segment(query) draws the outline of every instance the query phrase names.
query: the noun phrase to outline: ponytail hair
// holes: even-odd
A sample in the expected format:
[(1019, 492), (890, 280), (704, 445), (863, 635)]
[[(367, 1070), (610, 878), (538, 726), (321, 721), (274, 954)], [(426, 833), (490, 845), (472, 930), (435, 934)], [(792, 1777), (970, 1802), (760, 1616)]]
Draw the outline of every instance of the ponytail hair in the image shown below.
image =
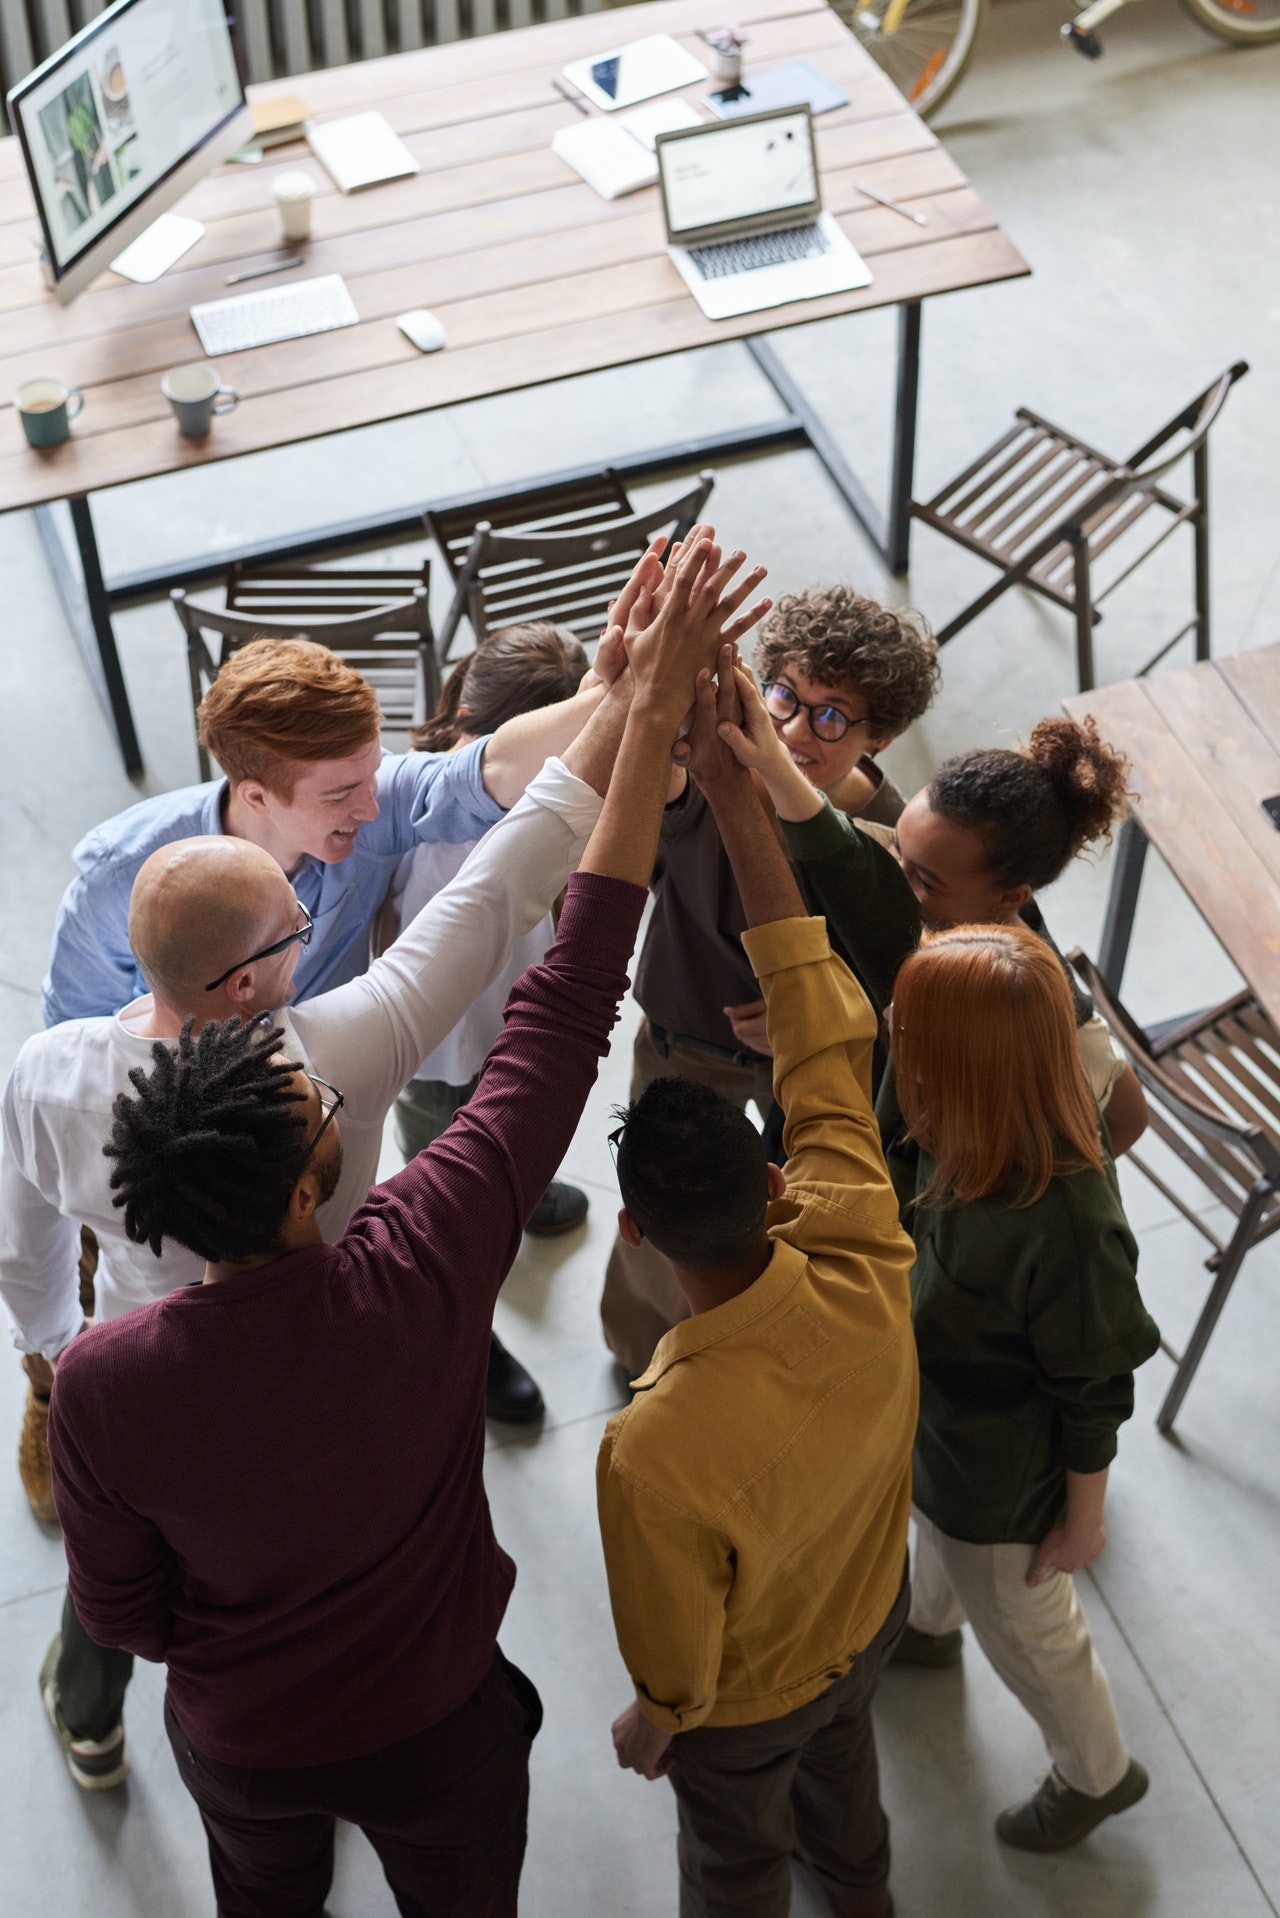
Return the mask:
[(1062, 962), (1050, 946), (1024, 926), (963, 925), (927, 935), (897, 973), (892, 1008), (892, 1046), (898, 1100), (908, 1131), (935, 1162), (934, 1176), (918, 1202), (935, 1205), (970, 1203), (1010, 1189), (1010, 1204), (1024, 1208), (1038, 1200), (1056, 1175), (1104, 1166), (1096, 1110), (1078, 1051), (1074, 1005)]
[(1022, 750), (980, 749), (957, 755), (941, 765), (927, 789), (931, 810), (979, 833), (985, 846), (988, 871), (1000, 887), (1013, 888), (1027, 883), (1034, 892), (1051, 883), (1086, 846), (1108, 840), (1125, 809), (1128, 761), (1100, 738), (1092, 717), (1079, 722), (1061, 716), (1040, 720)]
[(482, 638), (474, 652), (456, 664), (444, 686), (435, 714), (410, 735), (415, 750), (450, 751), (464, 734), (477, 737), (491, 734), (509, 719), (572, 697), (589, 665), (585, 651), (570, 630), (550, 622), (540, 621), (501, 627)]

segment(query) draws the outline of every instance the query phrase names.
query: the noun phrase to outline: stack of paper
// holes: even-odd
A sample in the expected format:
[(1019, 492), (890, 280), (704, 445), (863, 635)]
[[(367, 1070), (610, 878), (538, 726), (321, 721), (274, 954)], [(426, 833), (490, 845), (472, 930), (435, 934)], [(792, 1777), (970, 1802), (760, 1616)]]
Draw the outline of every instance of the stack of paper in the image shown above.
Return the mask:
[(390, 179), (418, 173), (418, 163), (380, 112), (371, 111), (323, 124), (307, 123), (307, 140), (313, 152), (342, 192), (349, 192)]
[(659, 101), (617, 119), (592, 118), (561, 128), (553, 138), (552, 148), (603, 197), (610, 200), (658, 181), (655, 147), (657, 133), (703, 124), (699, 113), (683, 100)]

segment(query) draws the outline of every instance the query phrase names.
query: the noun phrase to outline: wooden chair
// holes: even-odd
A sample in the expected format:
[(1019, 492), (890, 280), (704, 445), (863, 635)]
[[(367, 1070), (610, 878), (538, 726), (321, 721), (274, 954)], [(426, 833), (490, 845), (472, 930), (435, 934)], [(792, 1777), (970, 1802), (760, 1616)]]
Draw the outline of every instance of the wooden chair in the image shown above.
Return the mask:
[(1092, 962), (1078, 949), (1068, 955), (1142, 1083), (1150, 1099), (1150, 1130), (1236, 1218), (1235, 1229), (1224, 1242), (1167, 1182), (1133, 1150), (1127, 1156), (1214, 1248), (1205, 1265), (1214, 1279), (1184, 1352), (1180, 1356), (1161, 1340), (1177, 1368), (1156, 1420), (1160, 1431), (1170, 1432), (1247, 1252), (1280, 1227), (1280, 1035), (1247, 989), (1216, 1007), (1148, 1033), (1126, 1011)]
[[(363, 569), (332, 567), (228, 568), (224, 608), (210, 607), (175, 589), (170, 598), (186, 635), (193, 709), (197, 711), (206, 690), (233, 653), (257, 637), (310, 638), (332, 649), (367, 679), (378, 695), (384, 729), (406, 731), (434, 712), (441, 689), (441, 674), (428, 606), (429, 563), (414, 569)], [(202, 779), (211, 777), (208, 754), (198, 746)], [(221, 643), (215, 661), (205, 635), (218, 635)]]
[(477, 640), (490, 630), (518, 622), (541, 619), (560, 623), (586, 644), (598, 639), (609, 604), (618, 594), (651, 539), (667, 526), (678, 539), (697, 521), (714, 485), (714, 475), (704, 471), (693, 488), (637, 514), (617, 473), (608, 468), (598, 476), (471, 504), (444, 513), (427, 511), (423, 518), (455, 582), (454, 598), (439, 637), (440, 658), (447, 661), (459, 625), (466, 616)]
[[(1194, 631), (1196, 659), (1210, 657), (1210, 612), (1207, 438), (1233, 384), (1249, 370), (1238, 361), (1125, 461), (1115, 460), (1026, 408), (1017, 411), (1016, 424), (927, 503), (911, 502), (910, 514), (999, 567), (1000, 577), (935, 636), (943, 646), (1012, 586), (1029, 586), (1075, 616), (1079, 690), (1087, 691), (1095, 685), (1093, 628), (1101, 620), (1100, 604), (1184, 522), (1193, 528), (1195, 613), (1140, 669), (1145, 674), (1187, 634)], [(1167, 517), (1151, 541), (1100, 591), (1094, 590), (1093, 567), (1102, 554), (1156, 507)], [(1192, 494), (1184, 500), (1163, 484), (1172, 467), (1190, 455), (1192, 462)], [(1189, 436), (1169, 452), (1168, 448), (1180, 433)]]

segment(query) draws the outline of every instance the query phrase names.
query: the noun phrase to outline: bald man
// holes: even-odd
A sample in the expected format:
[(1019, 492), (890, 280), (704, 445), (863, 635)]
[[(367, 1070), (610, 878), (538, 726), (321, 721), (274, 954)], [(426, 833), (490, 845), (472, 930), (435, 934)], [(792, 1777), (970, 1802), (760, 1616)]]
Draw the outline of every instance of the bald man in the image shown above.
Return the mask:
[[(13, 1319), (18, 1349), (56, 1360), (82, 1327), (77, 1269), (81, 1222), (98, 1237), (97, 1319), (112, 1319), (201, 1278), (204, 1261), (170, 1241), (160, 1257), (126, 1238), (103, 1151), (117, 1093), (133, 1091), (131, 1075), (151, 1070), (156, 1041), (176, 1041), (186, 1020), (249, 1019), (288, 1004), (299, 950), (310, 938), (310, 919), (276, 860), (244, 840), (209, 835), (172, 843), (154, 852), (137, 875), (130, 901), (129, 938), (150, 990), (112, 1017), (68, 1021), (26, 1041), (0, 1101), (0, 1293)], [(333, 1195), (317, 1215), (324, 1240), (335, 1242), (375, 1179), (384, 1119), (397, 1093), (504, 966), (513, 943), (537, 924), (566, 884), (598, 816), (625, 710), (622, 697), (607, 703), (562, 760), (550, 760), (514, 809), (480, 841), (457, 878), (438, 894), (364, 975), (278, 1015), (290, 1057), (343, 1093), (343, 1162)], [(127, 1775), (120, 1710), (132, 1660), (88, 1641), (69, 1602), (41, 1676), (41, 1692), (74, 1780), (86, 1789), (109, 1789)]]

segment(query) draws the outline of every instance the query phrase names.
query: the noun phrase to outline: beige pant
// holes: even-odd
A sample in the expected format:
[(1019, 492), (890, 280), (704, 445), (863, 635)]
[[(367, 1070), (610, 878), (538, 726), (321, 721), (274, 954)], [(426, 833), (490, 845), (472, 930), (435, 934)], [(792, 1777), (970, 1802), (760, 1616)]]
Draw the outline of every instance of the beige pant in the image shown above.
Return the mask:
[(950, 1539), (916, 1510), (918, 1537), (912, 1568), (912, 1600), (908, 1623), (917, 1630), (937, 1635), (959, 1627), (967, 1617), (989, 1663), (1038, 1724), (1055, 1767), (1069, 1787), (1092, 1796), (1102, 1796), (1118, 1785), (1130, 1763), (1106, 1676), (1094, 1650), (1071, 1576), (1055, 1572), (1034, 1589), (1024, 1582), (1036, 1548), (1025, 1544), (979, 1545)]
[[(633, 1249), (617, 1236), (608, 1264), (600, 1310), (607, 1345), (632, 1378), (646, 1370), (660, 1337), (690, 1314), (670, 1262), (646, 1242)], [(645, 1019), (637, 1032), (630, 1096), (634, 1102), (651, 1082), (664, 1077), (680, 1077), (708, 1086), (741, 1109), (754, 1100), (763, 1119), (772, 1099), (772, 1063), (740, 1066), (674, 1043), (665, 1059), (659, 1054)]]

